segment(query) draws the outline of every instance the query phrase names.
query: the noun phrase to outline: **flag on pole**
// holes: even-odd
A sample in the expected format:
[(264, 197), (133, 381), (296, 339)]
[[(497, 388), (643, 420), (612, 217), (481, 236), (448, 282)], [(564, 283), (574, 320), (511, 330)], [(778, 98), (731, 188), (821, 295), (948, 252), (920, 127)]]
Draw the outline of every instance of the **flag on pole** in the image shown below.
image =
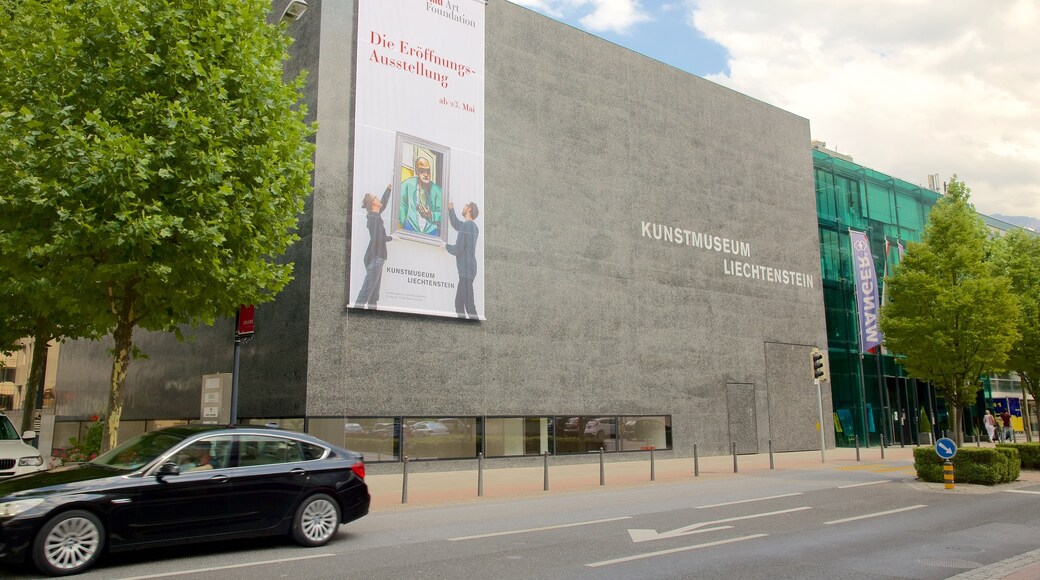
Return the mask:
[(850, 229), (849, 232), (853, 258), (853, 270), (855, 283), (859, 321), (860, 348), (862, 352), (870, 351), (882, 343), (882, 337), (878, 324), (878, 289), (876, 271), (868, 239), (865, 232), (860, 232)]

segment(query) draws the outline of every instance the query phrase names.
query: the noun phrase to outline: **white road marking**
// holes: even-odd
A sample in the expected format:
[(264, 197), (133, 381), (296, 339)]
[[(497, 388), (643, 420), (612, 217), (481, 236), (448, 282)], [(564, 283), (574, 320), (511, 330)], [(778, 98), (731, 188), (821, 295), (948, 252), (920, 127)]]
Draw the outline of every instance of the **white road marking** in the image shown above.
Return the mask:
[(518, 530), (514, 530), (492, 533), (461, 537), (449, 538), (448, 541), (459, 541), (518, 534), (541, 531), (566, 528), (603, 523), (629, 519), (633, 516), (623, 516), (619, 517), (573, 523)]
[(887, 483), (892, 480), (880, 480), (882, 481), (877, 481), (864, 483), (854, 484), (843, 486), (839, 486), (838, 489), (845, 489), (871, 485)]
[(909, 507), (862, 515), (843, 519), (824, 522), (825, 525), (830, 525), (865, 519), (898, 513), (928, 507), (927, 505), (915, 505)]
[(787, 494), (742, 500), (708, 505), (698, 506), (694, 509), (703, 509), (733, 505), (780, 498), (802, 495), (801, 492)]
[[(758, 514), (754, 514), (692, 524), (674, 530), (658, 533), (654, 530), (644, 529), (632, 529), (628, 530), (632, 541), (636, 543), (653, 540), (667, 538), (676, 537), (693, 533), (700, 533), (700, 528), (713, 525), (736, 521), (777, 515), (812, 509), (810, 506), (801, 507)], [(712, 530), (719, 529), (725, 528), (712, 528)]]
[(334, 556), (337, 554), (325, 553), (298, 557), (270, 560), (205, 568), (201, 568), (156, 574), (123, 578), (122, 580), (140, 580), (205, 573), (216, 571), (272, 564), (279, 564), (310, 559)]
[(768, 534), (757, 534), (746, 536), (713, 542), (659, 551), (610, 560), (586, 564), (586, 567), (598, 567), (649, 558), (697, 549), (710, 547), (759, 538), (768, 536)]
[(1036, 494), (1040, 495), (1040, 491), (1018, 490), (1002, 490), (1011, 493), (1032, 494)]

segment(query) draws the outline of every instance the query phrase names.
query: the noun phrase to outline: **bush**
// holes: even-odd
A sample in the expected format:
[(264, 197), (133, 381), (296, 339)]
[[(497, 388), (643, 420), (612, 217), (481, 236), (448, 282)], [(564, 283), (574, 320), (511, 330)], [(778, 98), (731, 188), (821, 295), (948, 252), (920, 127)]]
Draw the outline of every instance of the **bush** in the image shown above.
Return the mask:
[(1021, 460), (1017, 449), (1010, 447), (1004, 448), (996, 448), (997, 451), (1005, 455), (1007, 461), (1005, 466), (1006, 472), (1006, 477), (1005, 481), (1014, 481), (1018, 479), (1021, 473)]
[(97, 457), (100, 452), (103, 434), (104, 424), (97, 415), (91, 417), (92, 423), (88, 426), (83, 438), (79, 439), (74, 437), (69, 439), (69, 447), (56, 449), (52, 453), (54, 458), (58, 459), (62, 464), (89, 461)]
[(922, 433), (932, 433), (932, 426), (929, 419), (928, 415), (923, 405), (920, 410), (919, 421), (919, 431)]
[(1021, 468), (1026, 469), (1040, 469), (1040, 443), (999, 443), (996, 448), (1012, 448), (1017, 450), (1019, 455)]
[[(956, 483), (991, 485), (1013, 481), (1017, 479), (1020, 473), (1018, 454), (1015, 449), (961, 448), (952, 461), (954, 468), (954, 479)], [(915, 467), (919, 480), (931, 482), (944, 483), (943, 461), (931, 447), (914, 448)]]

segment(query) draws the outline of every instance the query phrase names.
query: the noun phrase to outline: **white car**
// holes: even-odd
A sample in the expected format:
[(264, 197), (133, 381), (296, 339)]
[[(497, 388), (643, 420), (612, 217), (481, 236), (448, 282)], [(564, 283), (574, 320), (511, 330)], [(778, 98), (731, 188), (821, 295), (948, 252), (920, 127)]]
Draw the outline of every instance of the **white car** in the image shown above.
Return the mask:
[(45, 470), (47, 465), (39, 451), (30, 445), (26, 444), (23, 440), (31, 440), (36, 437), (34, 431), (26, 431), (20, 438), (16, 429), (6, 415), (0, 413), (0, 481), (10, 477)]

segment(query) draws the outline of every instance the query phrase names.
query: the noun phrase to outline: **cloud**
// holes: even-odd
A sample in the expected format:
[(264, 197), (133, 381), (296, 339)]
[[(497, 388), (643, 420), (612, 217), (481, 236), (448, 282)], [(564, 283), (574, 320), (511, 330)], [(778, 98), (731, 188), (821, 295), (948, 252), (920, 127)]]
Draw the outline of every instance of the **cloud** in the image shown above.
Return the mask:
[(621, 34), (629, 33), (635, 25), (653, 19), (643, 7), (640, 0), (510, 0), (515, 3), (543, 13), (554, 18), (563, 19), (576, 18), (582, 27), (592, 32), (613, 32)]
[(968, 0), (883, 0), (867, 3), (838, 3), (820, 0), (773, 0), (765, 1), (700, 0), (688, 3), (690, 25), (728, 50), (730, 73), (710, 75), (706, 78), (810, 119), (812, 136), (851, 156), (860, 164), (913, 183), (926, 184), (928, 174), (939, 173), (943, 181), (955, 173), (973, 189), (972, 200), (981, 213), (1040, 216), (1040, 56), (1036, 30), (1040, 28), (1040, 7), (1027, 0), (993, 6)]

